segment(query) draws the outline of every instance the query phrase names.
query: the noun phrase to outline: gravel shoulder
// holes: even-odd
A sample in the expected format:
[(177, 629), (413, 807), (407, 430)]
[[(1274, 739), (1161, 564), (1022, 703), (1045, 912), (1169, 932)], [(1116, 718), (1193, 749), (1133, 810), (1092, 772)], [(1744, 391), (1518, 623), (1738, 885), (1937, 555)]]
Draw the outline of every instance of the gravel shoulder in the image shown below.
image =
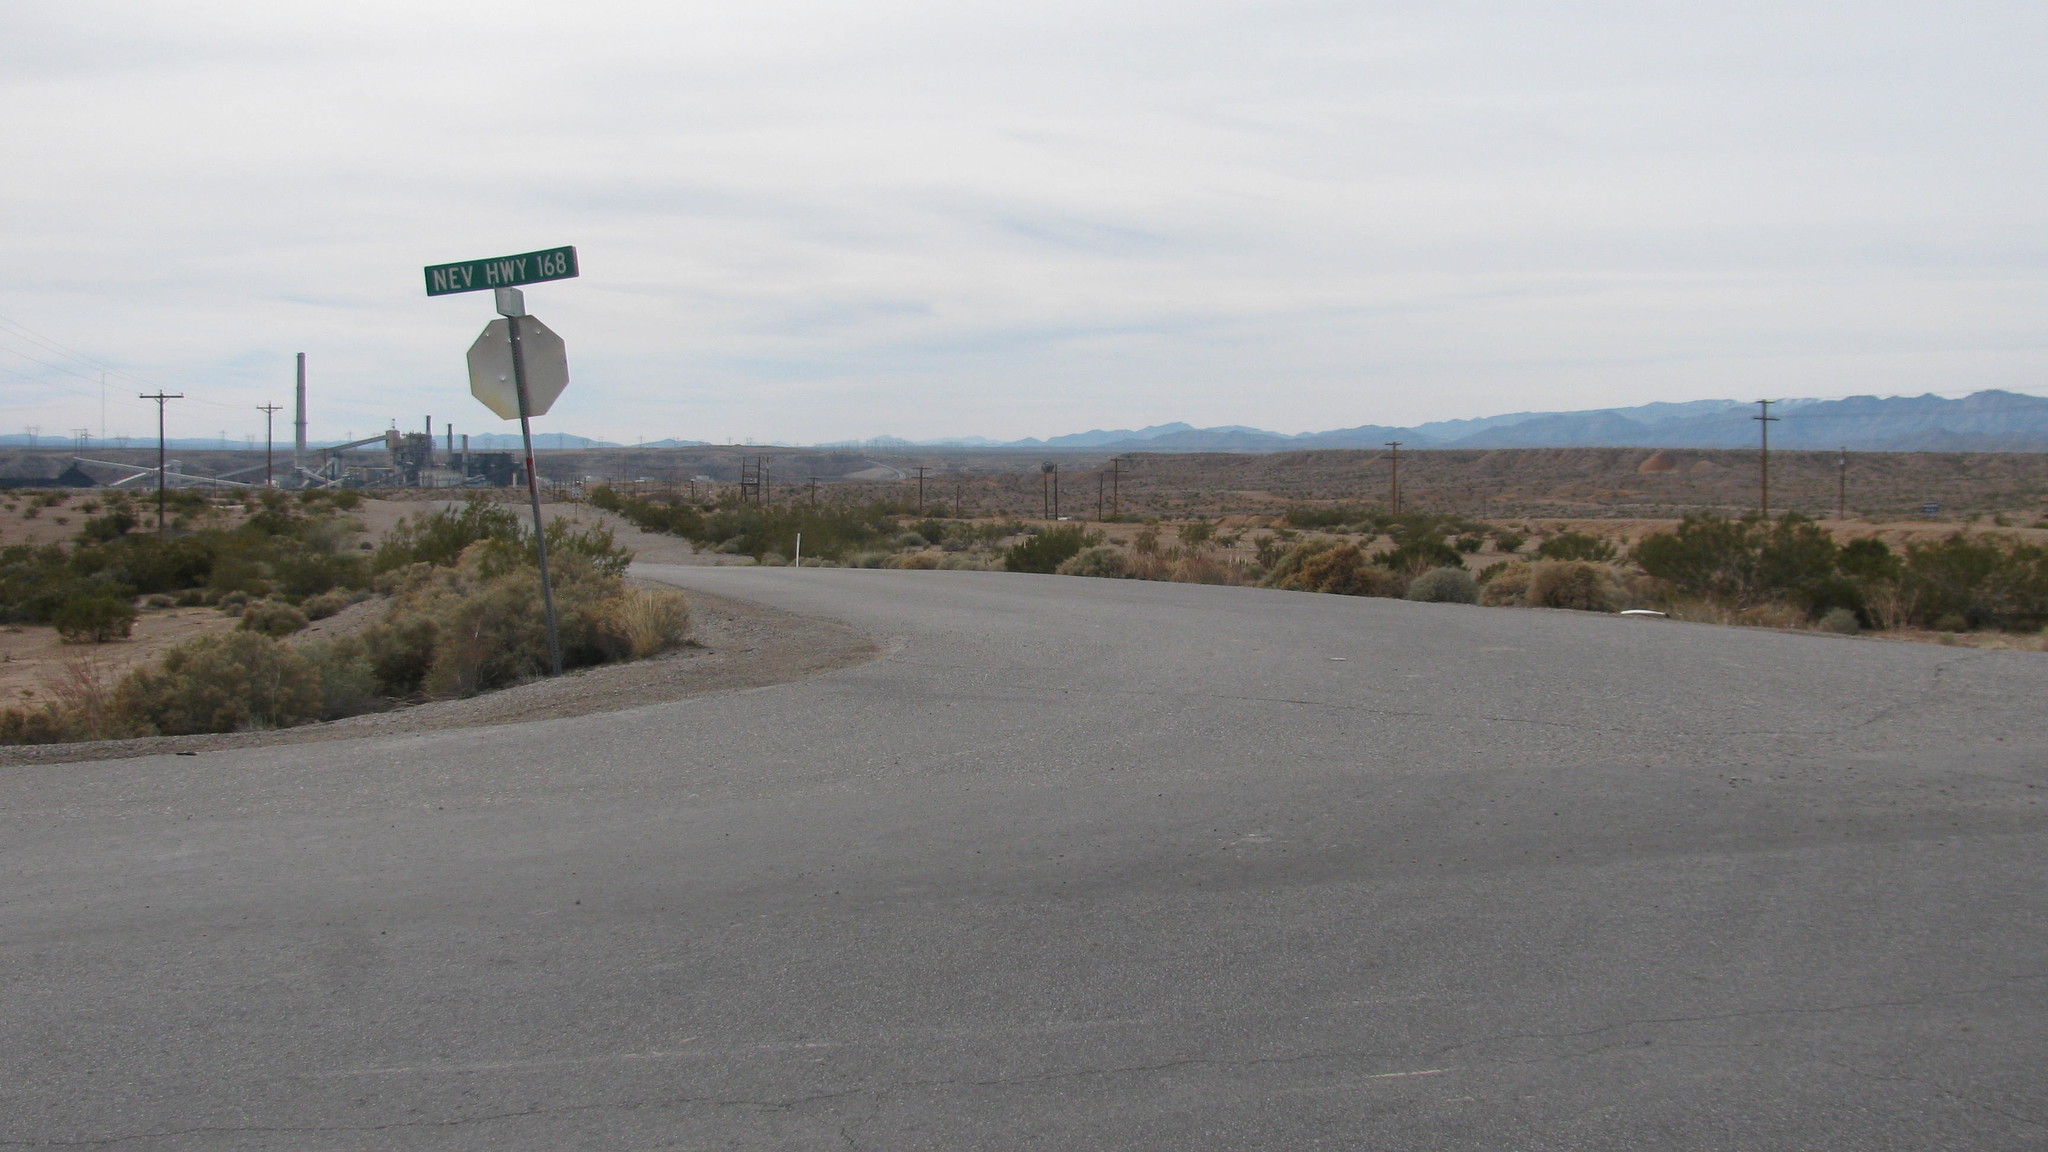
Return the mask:
[(701, 695), (770, 686), (865, 662), (882, 653), (880, 647), (862, 632), (837, 623), (695, 591), (687, 592), (692, 614), (692, 644), (676, 652), (636, 663), (601, 666), (466, 699), (436, 701), (292, 729), (63, 744), (0, 747), (0, 766), (98, 760), (380, 736), (434, 730), (507, 724), (634, 708)]

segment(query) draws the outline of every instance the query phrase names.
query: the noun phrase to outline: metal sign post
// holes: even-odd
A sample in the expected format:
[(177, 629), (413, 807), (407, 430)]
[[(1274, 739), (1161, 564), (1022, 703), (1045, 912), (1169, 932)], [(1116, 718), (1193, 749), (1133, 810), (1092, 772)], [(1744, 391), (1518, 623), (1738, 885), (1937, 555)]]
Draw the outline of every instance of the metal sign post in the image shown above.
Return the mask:
[(566, 247), (514, 256), (428, 267), (424, 270), (428, 296), (492, 289), (501, 320), (492, 322), (468, 352), (472, 394), (501, 417), (519, 419), (545, 617), (551, 675), (560, 677), (563, 666), (530, 425), (531, 416), (545, 414), (568, 382), (564, 342), (525, 310), (523, 294), (515, 285), (569, 278), (580, 275), (574, 247)]
[(536, 534), (536, 550), (546, 625), (551, 675), (559, 677), (563, 670), (556, 613), (552, 593), (547, 551), (530, 426), (530, 407), (521, 324), (525, 316), (522, 292), (516, 288), (500, 288), (495, 291), (497, 309), (507, 320), (513, 373), (524, 452), (526, 475)]

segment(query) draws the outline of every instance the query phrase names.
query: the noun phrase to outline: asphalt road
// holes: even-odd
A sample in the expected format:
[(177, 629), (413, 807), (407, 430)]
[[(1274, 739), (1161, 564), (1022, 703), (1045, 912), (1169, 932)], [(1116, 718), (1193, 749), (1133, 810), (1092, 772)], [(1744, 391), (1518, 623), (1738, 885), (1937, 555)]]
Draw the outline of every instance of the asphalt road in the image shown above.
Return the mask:
[(0, 771), (0, 1147), (423, 1149), (2037, 1149), (2048, 1146), (2048, 657), (1600, 617), (1174, 585), (972, 573), (672, 567), (645, 575), (855, 624), (890, 641), (883, 659), (802, 682), (615, 713), (461, 732)]

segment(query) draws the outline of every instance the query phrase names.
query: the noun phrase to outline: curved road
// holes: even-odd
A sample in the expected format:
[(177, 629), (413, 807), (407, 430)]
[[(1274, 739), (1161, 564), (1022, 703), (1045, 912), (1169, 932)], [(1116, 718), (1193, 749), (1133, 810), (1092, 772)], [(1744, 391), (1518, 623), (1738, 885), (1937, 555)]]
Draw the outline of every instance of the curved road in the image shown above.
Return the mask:
[(1546, 612), (1493, 610), (1252, 590), (974, 573), (648, 567), (643, 575), (855, 624), (890, 641), (883, 659), (802, 682), (596, 716), (469, 731), (0, 771), (0, 1148), (711, 1149), (2037, 1149), (2048, 1145), (2047, 657)]

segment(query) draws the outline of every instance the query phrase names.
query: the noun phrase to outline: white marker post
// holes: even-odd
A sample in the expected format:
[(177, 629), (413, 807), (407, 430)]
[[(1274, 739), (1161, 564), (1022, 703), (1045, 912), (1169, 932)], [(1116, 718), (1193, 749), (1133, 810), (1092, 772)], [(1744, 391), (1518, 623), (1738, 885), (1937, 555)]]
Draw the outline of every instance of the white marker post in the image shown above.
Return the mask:
[(793, 567), (801, 568), (801, 553), (802, 533), (797, 533), (795, 537), (794, 556), (794, 560)]
[(493, 289), (500, 320), (491, 322), (467, 354), (473, 395), (503, 419), (519, 419), (547, 633), (551, 676), (560, 677), (563, 667), (530, 427), (530, 417), (545, 414), (568, 383), (565, 347), (561, 339), (525, 310), (523, 294), (515, 285), (576, 277), (580, 271), (573, 246), (501, 258), (425, 268), (427, 292), (429, 296)]

